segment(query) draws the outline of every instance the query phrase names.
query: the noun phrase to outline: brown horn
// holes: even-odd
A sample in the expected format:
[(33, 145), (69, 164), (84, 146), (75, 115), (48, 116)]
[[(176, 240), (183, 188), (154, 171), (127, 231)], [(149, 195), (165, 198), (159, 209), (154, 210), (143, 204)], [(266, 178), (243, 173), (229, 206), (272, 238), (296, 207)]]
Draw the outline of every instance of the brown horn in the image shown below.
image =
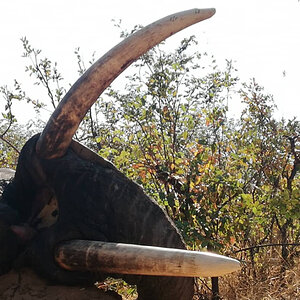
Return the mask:
[(193, 251), (178, 249), (128, 244), (102, 242), (98, 241), (75, 240), (65, 242), (57, 247), (55, 255), (56, 262), (64, 269), (72, 271), (85, 271), (124, 274), (149, 275), (195, 277), (217, 277), (239, 270), (241, 266), (239, 261), (234, 259), (213, 253)]
[(62, 100), (50, 118), (37, 143), (36, 150), (39, 155), (44, 158), (49, 159), (63, 156), (70, 144), (73, 136), (87, 111), (114, 79), (133, 62), (151, 48), (175, 33), (191, 25), (211, 17), (215, 13), (215, 9), (193, 9), (168, 16), (153, 23), (143, 28), (118, 44), (108, 52), (88, 69), (77, 81), (71, 88)]

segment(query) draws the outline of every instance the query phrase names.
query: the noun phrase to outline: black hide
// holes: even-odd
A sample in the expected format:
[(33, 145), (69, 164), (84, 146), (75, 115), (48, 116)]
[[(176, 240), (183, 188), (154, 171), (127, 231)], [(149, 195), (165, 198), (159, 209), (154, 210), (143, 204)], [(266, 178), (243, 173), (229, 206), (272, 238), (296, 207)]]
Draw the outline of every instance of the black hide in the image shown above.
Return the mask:
[[(59, 242), (72, 239), (81, 239), (128, 243), (178, 248), (186, 248), (177, 229), (161, 208), (145, 194), (142, 188), (118, 171), (80, 158), (70, 149), (62, 158), (49, 160), (39, 159), (35, 152), (35, 144), (39, 136), (35, 136), (25, 144), (20, 156), (15, 178), (9, 191), (3, 195), (1, 221), (5, 229), (1, 237), (8, 246), (14, 249), (8, 258), (4, 258), (8, 253), (2, 251), (4, 255), (0, 262), (3, 266), (2, 271), (6, 272), (13, 260), (21, 252), (18, 258), (19, 265), (25, 262), (40, 274), (55, 282), (66, 284), (74, 284), (104, 279), (107, 275), (67, 271), (57, 266), (54, 260), (54, 248)], [(119, 275), (127, 281), (138, 286), (139, 299), (185, 300), (192, 299), (194, 278)], [(39, 212), (52, 196), (58, 200), (59, 214), (57, 222), (48, 228), (39, 229), (34, 238), (30, 235), (30, 239), (21, 237), (16, 230), (11, 230), (13, 224), (21, 226), (25, 223), (31, 227), (37, 228)], [(10, 221), (4, 219), (5, 209), (9, 211)], [(0, 247), (5, 248), (2, 239)]]

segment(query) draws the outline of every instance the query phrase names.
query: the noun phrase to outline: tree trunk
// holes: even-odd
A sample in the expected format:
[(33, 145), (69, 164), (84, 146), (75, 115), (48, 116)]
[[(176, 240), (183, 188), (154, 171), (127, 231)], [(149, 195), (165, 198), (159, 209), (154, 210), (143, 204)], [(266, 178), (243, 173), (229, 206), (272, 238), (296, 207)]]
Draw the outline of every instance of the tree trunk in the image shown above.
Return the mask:
[(213, 277), (211, 278), (212, 284), (212, 300), (220, 300), (219, 291), (219, 286), (218, 277)]

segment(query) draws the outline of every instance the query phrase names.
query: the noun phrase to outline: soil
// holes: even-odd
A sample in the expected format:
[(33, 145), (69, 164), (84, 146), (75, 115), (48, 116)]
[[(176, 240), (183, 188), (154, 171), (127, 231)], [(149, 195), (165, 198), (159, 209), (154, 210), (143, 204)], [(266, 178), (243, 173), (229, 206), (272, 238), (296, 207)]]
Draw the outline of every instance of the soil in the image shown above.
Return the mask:
[(32, 271), (28, 269), (26, 269), (19, 271), (12, 271), (0, 277), (0, 300), (33, 300), (37, 299), (50, 300), (87, 300), (91, 299), (106, 300), (122, 300), (121, 296), (113, 292), (105, 292), (94, 287), (82, 287), (76, 286), (76, 287), (56, 285), (51, 285), (39, 277)]

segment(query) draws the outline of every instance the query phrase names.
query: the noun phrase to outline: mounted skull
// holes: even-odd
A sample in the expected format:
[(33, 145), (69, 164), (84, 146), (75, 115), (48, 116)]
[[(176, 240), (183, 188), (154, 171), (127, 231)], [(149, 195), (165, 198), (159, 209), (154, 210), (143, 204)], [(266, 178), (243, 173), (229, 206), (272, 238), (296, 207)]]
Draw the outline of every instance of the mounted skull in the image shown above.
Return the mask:
[[(18, 255), (18, 263), (26, 263), (48, 279), (65, 284), (73, 284), (98, 280), (107, 276), (103, 274), (94, 274), (90, 272), (64, 270), (55, 262), (54, 249), (60, 242), (77, 239), (114, 242), (144, 245), (149, 245), (185, 249), (183, 240), (177, 229), (161, 208), (145, 194), (141, 187), (127, 178), (110, 163), (76, 142), (72, 141), (73, 136), (89, 108), (112, 81), (133, 62), (148, 50), (171, 35), (195, 23), (211, 17), (214, 13), (214, 9), (194, 9), (166, 17), (140, 30), (120, 43), (101, 58), (75, 83), (54, 112), (42, 133), (33, 137), (26, 143), (21, 152), (14, 180), (4, 192), (0, 205), (0, 237), (1, 241), (0, 266), (0, 273), (7, 272)], [(192, 299), (194, 278), (127, 275), (121, 275), (127, 281), (138, 286), (139, 299)], [(47, 223), (44, 215), (48, 215)], [(49, 223), (49, 215), (53, 218)]]

